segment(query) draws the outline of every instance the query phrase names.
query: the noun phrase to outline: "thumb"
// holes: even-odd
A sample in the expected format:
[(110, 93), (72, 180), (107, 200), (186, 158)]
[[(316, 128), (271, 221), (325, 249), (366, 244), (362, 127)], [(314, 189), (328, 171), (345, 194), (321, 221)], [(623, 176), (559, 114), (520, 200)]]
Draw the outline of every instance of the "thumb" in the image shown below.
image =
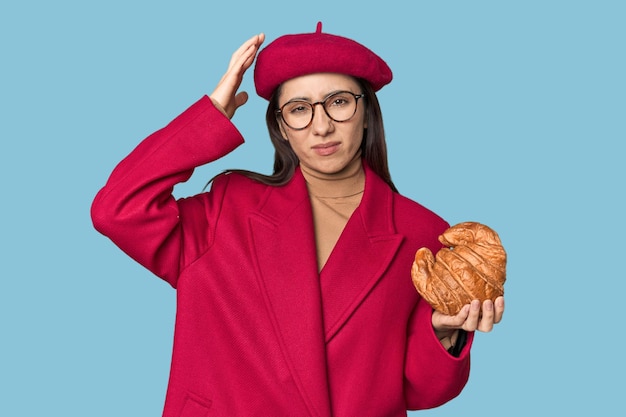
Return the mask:
[(236, 93), (235, 100), (235, 104), (236, 108), (238, 108), (243, 105), (247, 102), (249, 97), (247, 92), (244, 91), (237, 94)]

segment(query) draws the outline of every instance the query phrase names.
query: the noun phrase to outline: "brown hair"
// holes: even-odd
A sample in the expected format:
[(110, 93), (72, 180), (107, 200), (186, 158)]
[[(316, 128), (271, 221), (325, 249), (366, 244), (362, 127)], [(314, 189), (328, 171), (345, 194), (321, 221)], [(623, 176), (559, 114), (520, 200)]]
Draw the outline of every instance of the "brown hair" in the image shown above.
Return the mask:
[[(364, 130), (364, 135), (361, 147), (362, 156), (370, 168), (389, 185), (394, 192), (398, 191), (392, 181), (388, 166), (386, 142), (381, 109), (374, 90), (368, 82), (362, 79), (356, 79), (365, 95), (364, 99), (367, 124), (368, 128)], [(246, 170), (236, 169), (229, 169), (223, 173), (235, 172), (265, 184), (277, 186), (283, 185), (290, 181), (299, 161), (288, 141), (284, 140), (280, 130), (279, 121), (275, 112), (278, 107), (278, 99), (282, 87), (279, 86), (273, 94), (269, 102), (266, 113), (266, 121), (271, 141), (275, 149), (275, 157), (272, 175), (266, 175)], [(207, 185), (212, 181), (212, 178)]]

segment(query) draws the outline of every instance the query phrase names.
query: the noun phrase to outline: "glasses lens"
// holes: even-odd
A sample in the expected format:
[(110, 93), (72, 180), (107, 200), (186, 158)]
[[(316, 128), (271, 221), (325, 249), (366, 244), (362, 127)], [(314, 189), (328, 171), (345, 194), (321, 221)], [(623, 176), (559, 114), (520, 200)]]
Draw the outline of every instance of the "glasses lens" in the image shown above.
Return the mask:
[(285, 104), (282, 108), (282, 117), (287, 125), (294, 129), (301, 129), (307, 126), (311, 121), (313, 113), (313, 109), (310, 103), (303, 101), (293, 101)]
[(338, 122), (348, 121), (356, 112), (356, 104), (357, 102), (355, 96), (349, 92), (341, 92), (328, 97), (325, 101), (324, 106), (328, 115), (334, 120)]

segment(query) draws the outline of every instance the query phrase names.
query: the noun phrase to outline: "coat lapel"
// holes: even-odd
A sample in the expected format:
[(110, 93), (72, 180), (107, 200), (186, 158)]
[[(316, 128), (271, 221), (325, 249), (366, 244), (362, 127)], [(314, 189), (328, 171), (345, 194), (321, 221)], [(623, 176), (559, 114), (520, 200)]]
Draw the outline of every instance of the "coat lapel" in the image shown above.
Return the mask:
[(310, 201), (302, 174), (297, 170), (292, 181), (282, 187), (269, 187), (267, 192), (257, 211), (250, 216), (251, 251), (255, 256), (258, 281), (277, 336), (292, 375), (304, 400), (314, 416), (331, 416), (326, 367), (325, 345), (343, 326), (387, 270), (401, 244), (402, 236), (395, 233), (393, 222), (393, 191), (364, 164), (366, 175), (366, 184), (363, 200), (349, 221), (322, 271), (318, 275), (314, 232)]
[(321, 296), (315, 249), (315, 242), (310, 202), (303, 177), (297, 169), (292, 181), (282, 187), (270, 187), (258, 210), (250, 216), (251, 253), (255, 254), (259, 285), (264, 293), (264, 300), (293, 378), (304, 400), (313, 416), (330, 416), (330, 404), (327, 379)]
[(364, 163), (366, 176), (365, 191), (361, 203), (351, 217), (323, 269), (320, 276), (323, 305), (323, 321), (325, 328), (325, 339), (327, 343), (337, 333), (383, 275), (392, 261), (402, 241), (402, 236), (395, 233), (393, 222), (393, 191)]

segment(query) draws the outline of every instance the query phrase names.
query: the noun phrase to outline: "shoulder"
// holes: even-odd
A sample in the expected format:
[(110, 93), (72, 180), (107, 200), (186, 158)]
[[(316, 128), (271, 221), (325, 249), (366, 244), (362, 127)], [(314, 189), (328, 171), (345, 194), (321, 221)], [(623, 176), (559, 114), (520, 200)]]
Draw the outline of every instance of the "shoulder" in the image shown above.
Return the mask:
[(271, 186), (255, 180), (237, 172), (227, 172), (219, 175), (213, 180), (209, 194), (229, 202), (236, 204), (240, 204), (253, 205), (258, 202)]
[(256, 181), (238, 173), (233, 172), (221, 174), (214, 178), (210, 185), (209, 190), (187, 198), (182, 198), (177, 201), (180, 215), (183, 225), (188, 224), (192, 226), (194, 230), (199, 229), (204, 225), (210, 228), (220, 219), (227, 217), (235, 221), (240, 221), (246, 214), (258, 207), (269, 186)]
[(414, 243), (418, 241), (424, 243), (436, 241), (439, 235), (448, 228), (448, 224), (442, 217), (423, 205), (399, 193), (392, 190), (390, 186), (379, 177), (368, 165), (364, 164), (366, 175), (366, 191), (361, 204), (371, 209), (368, 219), (373, 222), (386, 222), (389, 215), (392, 225), (396, 232), (406, 237)]
[(394, 193), (394, 212), (395, 224), (399, 231), (410, 236), (432, 236), (437, 237), (449, 227), (449, 223), (443, 218), (432, 210), (417, 202), (409, 198), (398, 193)]
[(253, 207), (258, 203), (269, 186), (261, 183), (236, 172), (226, 172), (218, 175), (212, 179), (207, 191), (189, 197), (181, 198), (177, 201), (180, 209), (187, 212), (191, 210), (212, 211), (220, 211), (222, 207), (227, 205), (231, 206), (248, 207)]

